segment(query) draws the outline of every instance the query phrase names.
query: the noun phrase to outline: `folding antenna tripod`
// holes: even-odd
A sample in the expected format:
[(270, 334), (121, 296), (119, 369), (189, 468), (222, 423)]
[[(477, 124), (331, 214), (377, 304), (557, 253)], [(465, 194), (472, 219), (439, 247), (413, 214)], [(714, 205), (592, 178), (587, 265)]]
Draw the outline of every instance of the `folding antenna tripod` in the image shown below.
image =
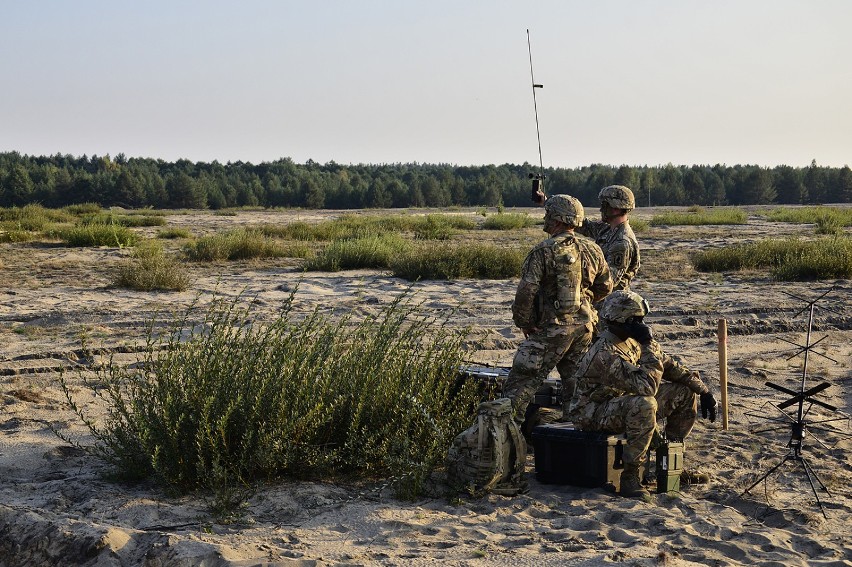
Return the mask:
[[(764, 384), (793, 397), (779, 404), (773, 404), (783, 416), (779, 418), (766, 418), (782, 425), (768, 430), (778, 430), (788, 424), (790, 428), (790, 438), (787, 444), (789, 451), (783, 459), (760, 477), (741, 494), (744, 495), (788, 461), (795, 461), (800, 463), (823, 515), (827, 519), (826, 514), (814, 481), (819, 484), (820, 488), (830, 496), (828, 489), (820, 479), (811, 465), (802, 453), (803, 441), (809, 428), (817, 430), (838, 432), (823, 425), (827, 423), (850, 419), (846, 416), (810, 421), (808, 418), (811, 408), (815, 405), (826, 409), (833, 413), (840, 413), (837, 407), (816, 399), (815, 396), (829, 387), (831, 383), (823, 382), (806, 390), (806, 383), (809, 355), (814, 347), (823, 341), (827, 336), (813, 343), (810, 342), (813, 325), (814, 312), (816, 303), (836, 288), (832, 288), (813, 300), (809, 301), (785, 292), (789, 296), (806, 302), (807, 306), (796, 314), (793, 318), (797, 317), (805, 311), (809, 311), (806, 345), (800, 345), (791, 341), (783, 340), (799, 348), (788, 360), (804, 353), (804, 360), (800, 391), (795, 391), (770, 382)], [(784, 410), (794, 405), (798, 407), (795, 416)], [(814, 351), (813, 353), (837, 364), (834, 359)], [(746, 413), (751, 416), (765, 418), (763, 414)], [(819, 439), (814, 438), (821, 446), (826, 447)]]

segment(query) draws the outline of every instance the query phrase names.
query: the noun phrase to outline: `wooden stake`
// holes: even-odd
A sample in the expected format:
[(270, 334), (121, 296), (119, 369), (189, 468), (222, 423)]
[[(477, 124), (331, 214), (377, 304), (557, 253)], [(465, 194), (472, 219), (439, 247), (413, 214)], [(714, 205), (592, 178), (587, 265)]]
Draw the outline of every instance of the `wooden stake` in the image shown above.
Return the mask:
[(723, 430), (728, 430), (728, 408), (727, 385), (727, 327), (725, 319), (718, 319), (718, 339), (719, 367), (722, 425)]

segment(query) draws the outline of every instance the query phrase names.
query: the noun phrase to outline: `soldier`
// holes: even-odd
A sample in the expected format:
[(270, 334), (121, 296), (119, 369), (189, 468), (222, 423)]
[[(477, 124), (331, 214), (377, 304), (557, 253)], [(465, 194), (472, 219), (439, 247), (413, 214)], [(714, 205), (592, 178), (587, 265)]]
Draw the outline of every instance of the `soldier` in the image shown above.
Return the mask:
[[(627, 438), (623, 454), (624, 469), (620, 478), (620, 495), (629, 497), (649, 495), (639, 481), (639, 467), (655, 432), (658, 419), (666, 419), (665, 431), (668, 441), (684, 441), (697, 419), (697, 400), (700, 400), (702, 416), (715, 422), (717, 402), (697, 373), (679, 364), (663, 352), (643, 319), (649, 310), (647, 302), (638, 294), (628, 291), (615, 291), (604, 300), (599, 314), (606, 327), (578, 365), (575, 377), (577, 385), (566, 418), (583, 430), (623, 433)], [(706, 482), (708, 477), (686, 472), (688, 482)]]
[(584, 221), (583, 207), (576, 198), (566, 195), (555, 195), (545, 201), (545, 219), (544, 230), (551, 236), (533, 248), (525, 260), (512, 309), (514, 322), (523, 332), (525, 339), (519, 347), (503, 390), (504, 396), (512, 399), (515, 420), (522, 424), (532, 397), (553, 368), (557, 368), (562, 379), (564, 392), (573, 393), (572, 379), (577, 362), (591, 343), (593, 329), (598, 317), (591, 305), (610, 293), (612, 285), (607, 264), (600, 248), (590, 240), (573, 233)]
[[(611, 185), (602, 189), (599, 194), (601, 221), (587, 220), (582, 227), (577, 227), (577, 232), (594, 240), (603, 251), (610, 269), (614, 290), (626, 290), (640, 268), (640, 256), (638, 243), (628, 220), (629, 213), (635, 208), (635, 197), (628, 187), (620, 185)], [(538, 191), (533, 199), (539, 203), (543, 203), (545, 198), (544, 192)]]
[(601, 221), (588, 221), (577, 232), (595, 240), (603, 251), (608, 263), (613, 281), (613, 290), (627, 290), (631, 281), (635, 276), (640, 266), (640, 256), (638, 243), (632, 229), (629, 224), (628, 215), (635, 207), (634, 195), (628, 187), (620, 185), (611, 185), (602, 189), (599, 194)]

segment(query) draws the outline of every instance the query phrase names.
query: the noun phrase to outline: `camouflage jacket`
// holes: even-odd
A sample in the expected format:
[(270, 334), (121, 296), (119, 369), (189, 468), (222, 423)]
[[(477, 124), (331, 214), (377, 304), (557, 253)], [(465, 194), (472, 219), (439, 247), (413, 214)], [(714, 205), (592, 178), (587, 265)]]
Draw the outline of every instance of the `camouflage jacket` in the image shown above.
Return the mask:
[(628, 220), (614, 228), (605, 222), (586, 219), (581, 227), (577, 228), (577, 232), (594, 240), (603, 251), (610, 270), (613, 281), (613, 290), (626, 290), (640, 268), (640, 256), (638, 243)]
[(578, 246), (581, 265), (581, 305), (579, 311), (571, 317), (559, 317), (554, 308), (557, 286), (553, 248), (556, 239), (565, 238), (566, 232), (542, 241), (531, 250), (523, 264), (521, 277), (512, 307), (513, 320), (520, 329), (553, 325), (581, 324), (597, 322), (597, 316), (591, 304), (599, 301), (611, 292), (612, 286), (608, 265), (600, 248), (591, 240), (575, 234), (568, 234), (568, 239), (574, 239)]
[(591, 420), (597, 405), (613, 398), (627, 395), (654, 396), (662, 380), (684, 384), (697, 394), (708, 392), (708, 388), (696, 372), (692, 372), (663, 352), (656, 340), (643, 347), (633, 339), (621, 340), (608, 330), (604, 330), (579, 363), (575, 376), (577, 384), (570, 407), (568, 418), (582, 427)]

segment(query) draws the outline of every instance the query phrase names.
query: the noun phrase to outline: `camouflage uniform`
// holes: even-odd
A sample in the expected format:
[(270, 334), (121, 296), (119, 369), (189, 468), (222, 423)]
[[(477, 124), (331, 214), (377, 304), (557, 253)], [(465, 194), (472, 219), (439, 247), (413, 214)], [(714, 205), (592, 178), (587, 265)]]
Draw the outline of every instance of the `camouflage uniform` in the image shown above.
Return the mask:
[[(531, 250), (525, 261), (512, 309), (515, 324), (529, 334), (519, 347), (503, 390), (504, 396), (512, 399), (517, 421), (522, 422), (531, 399), (551, 370), (556, 366), (563, 381), (563, 392), (573, 392), (572, 379), (577, 362), (591, 343), (592, 333), (598, 317), (591, 304), (600, 300), (611, 291), (611, 281), (607, 264), (600, 248), (590, 240), (569, 232), (563, 232), (545, 240)], [(579, 309), (572, 315), (559, 315), (554, 305), (558, 290), (554, 246), (559, 243), (570, 244), (572, 240), (577, 245), (581, 267), (580, 300)]]
[(577, 228), (577, 232), (594, 240), (603, 251), (610, 270), (613, 283), (613, 290), (626, 290), (640, 268), (640, 260), (639, 245), (632, 229), (627, 221), (614, 227), (603, 221), (596, 221), (587, 219), (582, 226)]
[(638, 465), (649, 446), (658, 419), (666, 419), (665, 431), (669, 439), (684, 439), (692, 429), (697, 416), (697, 395), (710, 391), (696, 372), (691, 372), (663, 352), (655, 340), (643, 347), (633, 339), (621, 340), (610, 331), (605, 329), (579, 363), (576, 376), (577, 387), (566, 417), (582, 430), (605, 431), (625, 434), (627, 441), (623, 456), (625, 465)]

